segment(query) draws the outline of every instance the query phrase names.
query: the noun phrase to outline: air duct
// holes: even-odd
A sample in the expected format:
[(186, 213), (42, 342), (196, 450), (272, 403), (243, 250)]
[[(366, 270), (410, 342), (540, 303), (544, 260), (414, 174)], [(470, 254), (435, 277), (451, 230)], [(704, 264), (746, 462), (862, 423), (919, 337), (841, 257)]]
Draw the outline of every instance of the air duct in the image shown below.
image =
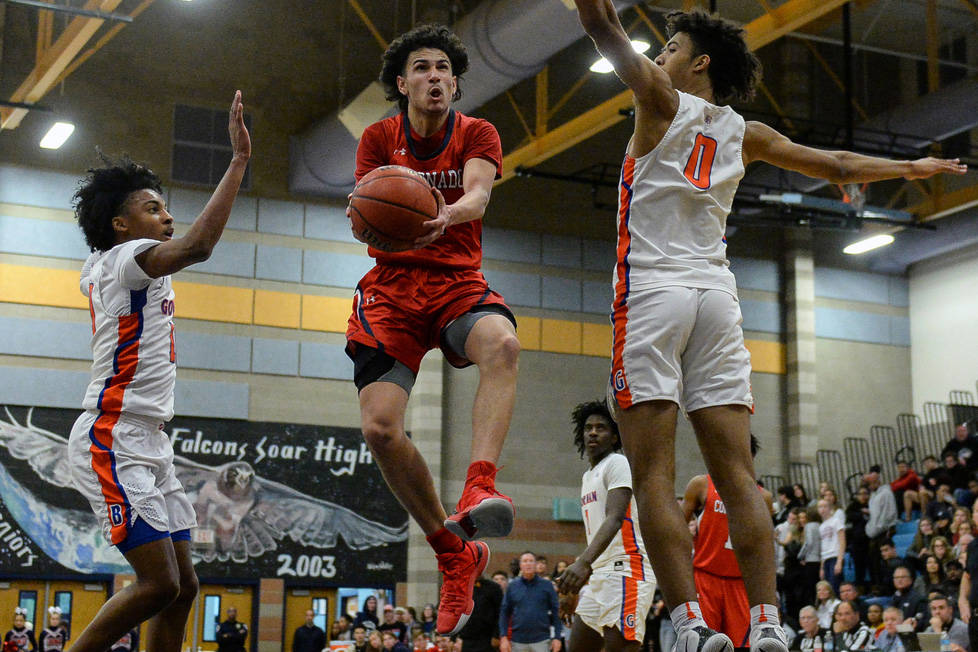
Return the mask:
[[(468, 48), (470, 67), (462, 82), (463, 96), (455, 107), (464, 112), (475, 109), (520, 81), (539, 72), (551, 56), (580, 38), (583, 33), (573, 3), (568, 0), (486, 0), (456, 23), (455, 30)], [(290, 139), (290, 191), (299, 194), (344, 196), (352, 189), (356, 146), (364, 128), (392, 112), (392, 105), (385, 100), (380, 82), (374, 82), (343, 109), (319, 122), (304, 133)], [(638, 0), (616, 0), (618, 11), (635, 4)]]

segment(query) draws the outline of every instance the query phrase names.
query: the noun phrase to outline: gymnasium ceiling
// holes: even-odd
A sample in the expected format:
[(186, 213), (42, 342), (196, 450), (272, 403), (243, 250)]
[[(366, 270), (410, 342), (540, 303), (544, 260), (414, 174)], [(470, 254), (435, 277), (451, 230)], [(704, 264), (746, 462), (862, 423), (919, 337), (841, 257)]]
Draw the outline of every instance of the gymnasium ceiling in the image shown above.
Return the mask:
[[(175, 103), (222, 109), (240, 87), (254, 124), (253, 192), (268, 197), (307, 199), (289, 194), (289, 139), (339, 110), (376, 78), (384, 43), (418, 21), (454, 21), (486, 0), (56, 0), (56, 4), (133, 16), (132, 22), (102, 21), (22, 5), (23, 0), (0, 0), (0, 101), (39, 103), (51, 112), (1, 109), (0, 162), (79, 172), (94, 163), (96, 146), (109, 153), (127, 152), (169, 176)], [(486, 220), (491, 226), (605, 239), (614, 239), (613, 183), (632, 121), (618, 113), (623, 88), (614, 76), (586, 72), (597, 55), (583, 35), (549, 60), (543, 86), (532, 76), (470, 113), (491, 120), (500, 131), (508, 170), (520, 164), (546, 174), (572, 177), (577, 181), (516, 177), (497, 185)], [(840, 0), (716, 0), (721, 14), (748, 26), (765, 67), (765, 86), (752, 103), (736, 107), (750, 117), (763, 119), (803, 141), (844, 132), (846, 96), (839, 86), (843, 81), (842, 13)], [(978, 85), (978, 6), (977, 0), (854, 0), (850, 3), (853, 56), (852, 106), (855, 124), (916, 100), (927, 88), (928, 42), (937, 45), (939, 88), (955, 83)], [(871, 185), (867, 203), (914, 211), (916, 221), (930, 220), (934, 214), (978, 203), (978, 171), (959, 179), (946, 179), (943, 184), (890, 182)], [(757, 209), (743, 211), (729, 238), (730, 254), (777, 258), (784, 241), (783, 227), (757, 224)], [(652, 28), (662, 30), (664, 11), (695, 3), (688, 0), (645, 1), (622, 12), (622, 22), (633, 36), (659, 45)], [(857, 233), (837, 229), (815, 229), (815, 247), (820, 264), (881, 269), (882, 253), (856, 260), (838, 253)], [(939, 238), (945, 223), (978, 237), (977, 209), (972, 206), (930, 222), (938, 231), (911, 235), (915, 258), (945, 250), (951, 236)], [(55, 118), (69, 118), (78, 128), (65, 147), (54, 152), (38, 149), (37, 142)], [(975, 129), (943, 144), (978, 167)], [(933, 39), (928, 39), (928, 6), (932, 1), (937, 21)], [(796, 212), (788, 217), (772, 213), (784, 225), (809, 218)], [(839, 199), (837, 188), (823, 186), (812, 194)], [(539, 88), (546, 87), (546, 102), (538, 112)]]

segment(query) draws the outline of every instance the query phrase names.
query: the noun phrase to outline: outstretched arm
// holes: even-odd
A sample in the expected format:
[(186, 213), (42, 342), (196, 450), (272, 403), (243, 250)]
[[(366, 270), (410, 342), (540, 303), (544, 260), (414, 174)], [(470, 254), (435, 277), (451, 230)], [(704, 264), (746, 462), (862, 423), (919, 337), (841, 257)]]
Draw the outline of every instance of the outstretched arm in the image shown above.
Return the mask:
[(697, 475), (690, 479), (685, 491), (681, 506), (685, 519), (687, 523), (693, 519), (695, 515), (704, 505), (706, 500), (707, 486), (706, 475)]
[(649, 111), (661, 118), (672, 120), (678, 108), (679, 100), (668, 75), (647, 57), (633, 50), (630, 40), (620, 22), (611, 0), (575, 0), (582, 26), (593, 41), (599, 53), (612, 64), (617, 75), (634, 93), (638, 110), (636, 117), (638, 119), (642, 110)]
[(205, 207), (184, 236), (163, 242), (136, 256), (136, 261), (147, 275), (156, 278), (171, 274), (193, 264), (207, 259), (220, 238), (230, 214), (233, 203), (242, 181), (251, 152), (250, 136), (244, 122), (241, 92), (236, 91), (229, 115), (229, 132), (233, 153), (228, 169)]
[(617, 487), (608, 492), (606, 502), (606, 516), (596, 532), (591, 542), (582, 554), (570, 565), (564, 570), (559, 579), (560, 592), (573, 594), (578, 592), (584, 586), (592, 572), (591, 565), (604, 551), (621, 528), (624, 517), (632, 496), (632, 491), (624, 487)]
[(960, 163), (959, 159), (939, 159), (930, 157), (909, 161), (892, 160), (844, 151), (821, 150), (798, 144), (763, 123), (751, 121), (747, 123), (743, 147), (745, 165), (755, 161), (764, 161), (778, 167), (802, 173), (807, 176), (824, 179), (836, 184), (859, 182), (868, 182), (896, 178), (917, 179), (930, 177), (940, 173), (963, 174), (967, 172), (967, 166)]

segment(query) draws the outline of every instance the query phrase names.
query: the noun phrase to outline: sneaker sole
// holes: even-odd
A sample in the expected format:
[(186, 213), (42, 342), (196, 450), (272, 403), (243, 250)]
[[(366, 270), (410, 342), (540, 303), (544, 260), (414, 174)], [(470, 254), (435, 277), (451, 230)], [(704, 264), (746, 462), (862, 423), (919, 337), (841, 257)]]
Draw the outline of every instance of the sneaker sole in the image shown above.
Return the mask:
[(750, 648), (751, 652), (787, 652), (788, 646), (782, 641), (774, 637), (764, 637), (759, 640), (753, 645)]
[(729, 637), (724, 634), (717, 632), (702, 642), (702, 647), (699, 644), (701, 640), (697, 635), (696, 639), (697, 643), (697, 648), (688, 648), (681, 636), (673, 646), (673, 652), (734, 652), (734, 647), (732, 641)]
[[(477, 564), (477, 571), (473, 579), (473, 584), (475, 579), (481, 576), (488, 564), (490, 557), (490, 551), (487, 545), (484, 544), (480, 549), (482, 553), (480, 560)], [(462, 630), (471, 616), (471, 612), (468, 614), (462, 614), (454, 628), (447, 633), (437, 632), (439, 635), (450, 636), (455, 636)]]
[(470, 536), (460, 521), (449, 518), (444, 521), (444, 526), (450, 531), (465, 541), (469, 541), (485, 537), (504, 537), (509, 535), (513, 528), (514, 522), (514, 509), (511, 502), (502, 498), (488, 498), (469, 511), (467, 517), (474, 531)]

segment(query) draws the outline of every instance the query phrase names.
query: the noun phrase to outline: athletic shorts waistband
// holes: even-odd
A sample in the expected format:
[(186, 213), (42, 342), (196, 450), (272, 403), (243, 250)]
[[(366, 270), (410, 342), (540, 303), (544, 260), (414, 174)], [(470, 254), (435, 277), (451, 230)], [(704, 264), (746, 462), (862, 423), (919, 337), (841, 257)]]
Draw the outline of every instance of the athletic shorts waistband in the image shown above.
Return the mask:
[[(165, 422), (161, 421), (157, 418), (136, 414), (129, 412), (121, 412), (116, 423), (131, 425), (150, 430), (156, 430), (163, 431), (165, 427)], [(95, 410), (87, 410), (87, 412), (97, 418), (102, 412)]]

